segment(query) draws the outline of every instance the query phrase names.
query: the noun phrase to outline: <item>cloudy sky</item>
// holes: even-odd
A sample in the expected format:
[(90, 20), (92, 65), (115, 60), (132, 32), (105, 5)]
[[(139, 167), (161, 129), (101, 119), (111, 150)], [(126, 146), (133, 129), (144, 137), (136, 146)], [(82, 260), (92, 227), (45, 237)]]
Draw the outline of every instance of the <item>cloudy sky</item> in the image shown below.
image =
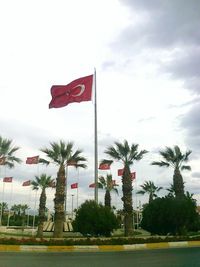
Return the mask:
[[(126, 139), (131, 143), (139, 143), (139, 149), (145, 149), (149, 151), (142, 161), (136, 163), (131, 169), (138, 174), (134, 185), (134, 206), (144, 203), (147, 198), (136, 196), (135, 192), (145, 180), (152, 180), (156, 185), (168, 188), (172, 180), (172, 170), (162, 169), (150, 165), (151, 161), (159, 159), (157, 151), (167, 146), (179, 145), (183, 152), (189, 149), (193, 151), (190, 158), (191, 172), (183, 172), (186, 190), (194, 194), (200, 205), (200, 171), (199, 167), (200, 151), (200, 126), (199, 122), (200, 106), (200, 30), (200, 2), (195, 0), (176, 0), (172, 1), (162, 0), (72, 0), (46, 0), (40, 1), (10, 0), (1, 2), (0, 17), (0, 88), (1, 98), (0, 113), (1, 137), (12, 139), (14, 145), (20, 146), (17, 156), (24, 161), (12, 170), (1, 168), (0, 195), (2, 200), (3, 194), (3, 186), (2, 177), (13, 176), (14, 182), (4, 186), (4, 201), (11, 203), (27, 203), (33, 208), (36, 194), (30, 192), (30, 188), (22, 187), (22, 182), (44, 172), (56, 177), (56, 167), (25, 165), (26, 157), (38, 155), (45, 157), (39, 149), (49, 146), (50, 141), (74, 141), (75, 148), (81, 148), (88, 159), (88, 168), (79, 172), (69, 169), (68, 185), (79, 180), (79, 203), (94, 198), (94, 191), (87, 186), (94, 181), (94, 109), (93, 102), (74, 103), (59, 109), (47, 109), (51, 99), (50, 89), (53, 84), (66, 84), (77, 78), (92, 74), (96, 67), (97, 75), (98, 119), (98, 138), (99, 160), (105, 157), (104, 150), (115, 141), (122, 141)], [(120, 185), (120, 179), (117, 175), (117, 170), (122, 165), (115, 163), (110, 171)], [(53, 197), (54, 191), (49, 189), (47, 206), (53, 210)], [(122, 207), (121, 196), (113, 196), (113, 206)], [(68, 206), (70, 210), (72, 193), (76, 199), (76, 190), (68, 190)], [(99, 199), (103, 202), (103, 192), (99, 192)], [(160, 193), (166, 195), (166, 189)], [(106, 174), (102, 171), (98, 174)]]

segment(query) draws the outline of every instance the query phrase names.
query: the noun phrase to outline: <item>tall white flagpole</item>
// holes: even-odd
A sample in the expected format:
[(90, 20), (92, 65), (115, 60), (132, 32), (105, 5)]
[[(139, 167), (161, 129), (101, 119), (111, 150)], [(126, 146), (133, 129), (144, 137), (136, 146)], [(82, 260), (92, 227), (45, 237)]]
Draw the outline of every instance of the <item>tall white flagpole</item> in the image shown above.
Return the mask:
[(94, 69), (94, 138), (94, 155), (95, 153), (94, 167), (95, 189), (95, 200), (97, 204), (98, 202), (98, 145), (97, 128), (97, 96), (96, 79), (96, 69)]

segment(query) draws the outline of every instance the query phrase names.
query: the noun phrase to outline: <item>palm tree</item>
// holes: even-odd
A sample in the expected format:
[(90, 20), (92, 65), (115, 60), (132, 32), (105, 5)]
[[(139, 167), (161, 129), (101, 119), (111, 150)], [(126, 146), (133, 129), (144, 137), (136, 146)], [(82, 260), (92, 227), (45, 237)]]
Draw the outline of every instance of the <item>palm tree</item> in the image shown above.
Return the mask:
[(0, 202), (0, 225), (2, 225), (2, 223), (3, 219), (2, 219), (4, 215), (4, 211), (7, 210), (8, 210), (8, 204), (6, 202), (2, 202), (1, 204)]
[(40, 187), (42, 191), (41, 192), (39, 204), (39, 219), (38, 224), (37, 237), (43, 237), (43, 226), (45, 219), (46, 198), (46, 188), (51, 187), (51, 186), (54, 181), (51, 177), (52, 176), (47, 176), (46, 174), (42, 174), (39, 176), (35, 176), (35, 180), (31, 182), (33, 190), (38, 190)]
[(25, 222), (26, 214), (25, 214), (27, 209), (29, 209), (29, 206), (26, 204), (20, 204), (20, 207), (22, 219), (22, 228), (24, 231)]
[(20, 147), (14, 146), (12, 144), (13, 141), (10, 139), (6, 139), (1, 136), (0, 137), (0, 158), (5, 158), (5, 161), (3, 165), (4, 165), (10, 168), (13, 168), (15, 163), (20, 163), (22, 162), (21, 159), (18, 158), (14, 156), (15, 152), (20, 149), (18, 148)]
[(44, 148), (40, 150), (45, 153), (47, 157), (53, 161), (58, 167), (59, 168), (58, 170), (56, 182), (56, 190), (54, 202), (55, 212), (55, 217), (54, 221), (55, 225), (54, 230), (54, 237), (58, 238), (63, 237), (63, 226), (65, 219), (64, 204), (66, 196), (66, 192), (65, 187), (67, 180), (65, 169), (69, 163), (73, 163), (73, 166), (77, 168), (81, 167), (82, 168), (86, 168), (86, 165), (83, 163), (87, 160), (81, 155), (82, 151), (82, 150), (79, 149), (75, 151), (73, 151), (73, 146), (74, 146), (73, 142), (70, 142), (66, 143), (62, 140), (58, 143), (54, 142), (50, 143), (51, 148)]
[(156, 185), (151, 181), (145, 181), (143, 185), (139, 186), (142, 187), (143, 190), (140, 190), (136, 193), (138, 194), (145, 195), (143, 194), (148, 193), (149, 195), (149, 203), (152, 202), (154, 197), (157, 197), (157, 194), (156, 193), (160, 191), (163, 188), (161, 187), (154, 186)]
[(109, 207), (110, 209), (111, 207), (111, 192), (113, 191), (118, 194), (118, 191), (116, 187), (118, 186), (112, 178), (112, 175), (111, 174), (107, 174), (106, 178), (105, 178), (102, 176), (99, 177), (99, 181), (98, 186), (100, 188), (105, 189), (106, 193), (105, 191), (105, 199), (104, 197), (105, 202), (105, 206)]
[[(111, 159), (121, 162), (123, 165), (124, 169), (122, 177), (122, 189), (123, 195), (122, 199), (124, 207), (124, 216), (125, 236), (132, 234), (133, 230), (133, 215), (132, 194), (132, 182), (131, 177), (130, 166), (135, 162), (133, 161), (138, 161), (142, 159), (143, 155), (148, 152), (146, 150), (142, 150), (138, 153), (138, 144), (132, 144), (131, 147), (125, 139), (123, 143), (118, 142), (114, 142), (115, 146), (109, 146), (105, 152)], [(111, 162), (110, 160), (102, 160), (102, 163), (106, 163)]]
[(16, 219), (16, 215), (20, 215), (21, 205), (17, 204), (15, 204), (11, 207), (11, 211), (13, 211), (14, 222)]
[(159, 151), (160, 155), (162, 156), (164, 160), (158, 161), (154, 161), (153, 160), (152, 165), (156, 165), (160, 167), (171, 167), (174, 169), (173, 182), (173, 186), (176, 198), (177, 197), (182, 197), (184, 194), (184, 184), (183, 179), (181, 173), (182, 170), (191, 170), (191, 167), (188, 165), (184, 165), (184, 163), (188, 162), (188, 158), (189, 156), (192, 152), (193, 151), (189, 150), (184, 153), (182, 153), (180, 149), (176, 144), (173, 148), (167, 147), (163, 150)]

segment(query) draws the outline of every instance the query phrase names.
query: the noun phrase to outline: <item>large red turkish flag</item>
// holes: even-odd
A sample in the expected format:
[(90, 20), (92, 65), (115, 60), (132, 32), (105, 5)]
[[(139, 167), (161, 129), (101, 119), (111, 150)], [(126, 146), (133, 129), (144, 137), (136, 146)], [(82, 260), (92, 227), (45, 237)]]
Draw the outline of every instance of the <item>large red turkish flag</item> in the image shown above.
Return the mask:
[(52, 99), (49, 105), (49, 108), (60, 108), (65, 106), (71, 103), (75, 102), (90, 101), (92, 96), (93, 75), (89, 75), (75, 80), (70, 83), (66, 85), (54, 85), (51, 87), (51, 91)]

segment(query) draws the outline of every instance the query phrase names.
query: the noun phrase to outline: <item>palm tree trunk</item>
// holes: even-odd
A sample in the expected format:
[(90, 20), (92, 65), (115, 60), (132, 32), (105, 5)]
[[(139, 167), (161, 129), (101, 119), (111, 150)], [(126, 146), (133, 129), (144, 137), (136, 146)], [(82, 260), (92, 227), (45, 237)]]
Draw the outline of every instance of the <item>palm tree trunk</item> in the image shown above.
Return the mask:
[(124, 206), (124, 232), (125, 236), (128, 236), (133, 234), (133, 215), (132, 196), (132, 182), (130, 176), (130, 170), (128, 166), (125, 166), (124, 171), (122, 178), (122, 189), (123, 195), (122, 199)]
[(149, 197), (149, 202), (150, 204), (153, 200), (153, 194), (154, 193), (150, 192)]
[(108, 190), (106, 190), (105, 197), (105, 206), (111, 208), (111, 198), (110, 191)]
[(177, 168), (175, 168), (173, 178), (173, 182), (175, 194), (176, 197), (180, 197), (184, 196), (184, 185), (182, 176), (179, 169)]
[(65, 190), (65, 170), (64, 165), (61, 165), (58, 172), (57, 177), (56, 190), (54, 202), (55, 206), (55, 211), (54, 230), (54, 237), (58, 238), (62, 238), (63, 237), (63, 233), (64, 215), (64, 208)]
[(42, 191), (40, 198), (39, 211), (39, 220), (38, 224), (37, 237), (38, 237), (42, 238), (43, 236), (43, 226), (45, 219), (45, 213), (46, 199), (46, 195), (45, 188), (43, 188)]

